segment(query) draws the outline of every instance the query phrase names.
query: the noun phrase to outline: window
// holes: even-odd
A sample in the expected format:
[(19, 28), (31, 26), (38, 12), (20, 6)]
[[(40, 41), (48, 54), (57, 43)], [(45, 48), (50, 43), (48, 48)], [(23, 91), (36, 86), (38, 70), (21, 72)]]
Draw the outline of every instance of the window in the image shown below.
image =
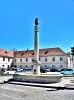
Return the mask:
[(28, 58), (26, 58), (26, 63), (28, 60)]
[(8, 58), (8, 61), (10, 61), (10, 58)]
[(40, 62), (40, 57), (39, 60)]
[(25, 67), (28, 67), (26, 64)]
[(31, 54), (34, 55), (34, 53)]
[(2, 65), (3, 67), (5, 66), (3, 65)]
[(63, 67), (63, 65), (60, 65), (61, 70)]
[(55, 69), (55, 65), (52, 65), (52, 69)]
[(32, 61), (34, 61), (34, 58), (32, 58)]
[(63, 59), (64, 58), (60, 57), (60, 61), (63, 61)]
[(52, 61), (55, 61), (55, 57), (52, 57)]
[(9, 66), (8, 64), (8, 68), (9, 70)]
[(6, 54), (9, 52), (5, 51)]
[(10, 66), (13, 67), (13, 65)]
[(3, 57), (3, 61), (5, 61), (5, 57)]
[(22, 65), (19, 66), (22, 67)]
[(22, 62), (22, 59), (20, 59), (20, 62)]
[(16, 63), (16, 58), (15, 61)]
[(47, 67), (47, 65), (44, 66)]
[(33, 69), (33, 65), (31, 65), (32, 70)]
[(73, 71), (73, 69), (66, 69), (66, 71)]
[(47, 51), (46, 50), (44, 54), (47, 54), (49, 52)]
[(15, 69), (17, 66), (18, 65), (14, 65)]
[(22, 56), (26, 53), (24, 52), (20, 55)]
[(33, 67), (33, 65), (30, 66)]
[(45, 61), (47, 61), (47, 58), (45, 58)]

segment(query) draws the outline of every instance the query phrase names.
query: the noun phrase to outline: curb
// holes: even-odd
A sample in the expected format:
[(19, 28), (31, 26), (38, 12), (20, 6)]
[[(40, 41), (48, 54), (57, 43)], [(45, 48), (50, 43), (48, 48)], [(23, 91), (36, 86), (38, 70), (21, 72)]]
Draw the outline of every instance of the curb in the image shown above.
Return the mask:
[(4, 84), (4, 81), (1, 81), (0, 84)]
[(62, 87), (58, 86), (60, 87), (56, 86), (47, 86), (36, 84), (29, 84), (23, 83), (25, 84), (18, 82), (20, 83), (12, 82), (6, 82), (9, 84), (22, 85), (29, 86), (38, 87), (49, 88), (53, 88), (59, 90), (64, 90), (65, 89), (70, 90), (74, 90), (74, 88)]
[(74, 77), (73, 75), (65, 75), (62, 77)]

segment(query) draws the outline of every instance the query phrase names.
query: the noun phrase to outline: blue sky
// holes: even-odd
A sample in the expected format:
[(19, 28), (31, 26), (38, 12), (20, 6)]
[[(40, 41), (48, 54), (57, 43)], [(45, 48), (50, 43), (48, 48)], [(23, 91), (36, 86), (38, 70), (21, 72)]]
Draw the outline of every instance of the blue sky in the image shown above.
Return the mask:
[(37, 16), (39, 18), (39, 22), (40, 22), (39, 26), (40, 30), (39, 36), (40, 48), (46, 48), (59, 47), (65, 51), (67, 52), (70, 51), (70, 47), (74, 45), (74, 0), (0, 0), (0, 48), (4, 48), (5, 49), (10, 50), (14, 48), (15, 48), (18, 50), (32, 49), (34, 48), (34, 20)]

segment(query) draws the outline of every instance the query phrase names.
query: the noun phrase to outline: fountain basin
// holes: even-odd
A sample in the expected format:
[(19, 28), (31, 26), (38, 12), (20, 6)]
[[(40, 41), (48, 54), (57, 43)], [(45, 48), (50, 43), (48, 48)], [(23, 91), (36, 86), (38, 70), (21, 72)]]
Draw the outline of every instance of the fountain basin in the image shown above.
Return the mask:
[(13, 75), (13, 79), (16, 81), (26, 82), (37, 83), (56, 83), (61, 81), (62, 75), (60, 74), (56, 74), (58, 73), (52, 74), (44, 73), (39, 75), (31, 74), (15, 74)]

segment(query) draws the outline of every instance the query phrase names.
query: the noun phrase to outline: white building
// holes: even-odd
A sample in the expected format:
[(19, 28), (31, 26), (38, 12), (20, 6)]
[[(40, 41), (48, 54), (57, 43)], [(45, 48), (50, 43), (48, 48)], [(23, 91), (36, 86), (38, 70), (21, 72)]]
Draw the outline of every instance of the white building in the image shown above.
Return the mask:
[[(34, 57), (34, 50), (30, 50), (20, 51), (14, 52), (1, 49), (0, 50), (0, 68), (10, 68), (12, 66), (18, 67), (29, 68), (33, 68), (33, 65), (32, 60)], [(70, 68), (70, 62), (71, 64), (70, 60), (70, 56), (62, 50), (59, 48), (47, 48), (45, 49), (40, 49), (39, 52), (39, 59), (41, 62), (41, 67), (42, 67), (45, 68), (43, 67), (56, 68)]]
[[(39, 59), (41, 62), (41, 67), (42, 67), (45, 68), (43, 67), (56, 68), (66, 68), (70, 67), (70, 59), (67, 53), (66, 53), (62, 50), (59, 48), (48, 48), (46, 49), (40, 49), (39, 52)], [(31, 68), (33, 67), (32, 59), (34, 58), (34, 50), (28, 50), (26, 51), (20, 51), (14, 52), (14, 59), (13, 63), (14, 61), (14, 66), (18, 67)]]
[(74, 68), (74, 57), (70, 52), (68, 53), (67, 53), (69, 57), (70, 64), (70, 68)]
[(0, 69), (3, 68), (5, 68), (6, 69), (11, 67), (13, 61), (14, 55), (15, 54), (11, 51), (7, 51), (7, 50), (0, 49)]

